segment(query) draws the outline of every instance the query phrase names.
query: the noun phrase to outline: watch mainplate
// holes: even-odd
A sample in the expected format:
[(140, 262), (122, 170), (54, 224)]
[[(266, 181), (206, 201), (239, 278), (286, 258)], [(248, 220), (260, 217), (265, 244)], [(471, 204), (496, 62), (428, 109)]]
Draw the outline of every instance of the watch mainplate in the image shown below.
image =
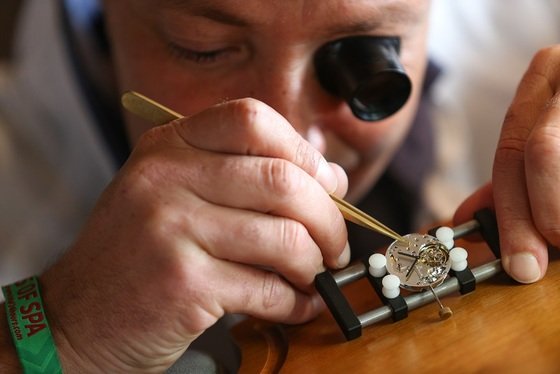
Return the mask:
[(413, 291), (420, 291), (430, 287), (435, 287), (444, 281), (451, 267), (448, 248), (440, 241), (431, 235), (414, 233), (404, 236), (404, 241), (398, 240), (393, 242), (388, 248), (386, 253), (387, 265), (387, 271), (399, 277), (401, 287)]

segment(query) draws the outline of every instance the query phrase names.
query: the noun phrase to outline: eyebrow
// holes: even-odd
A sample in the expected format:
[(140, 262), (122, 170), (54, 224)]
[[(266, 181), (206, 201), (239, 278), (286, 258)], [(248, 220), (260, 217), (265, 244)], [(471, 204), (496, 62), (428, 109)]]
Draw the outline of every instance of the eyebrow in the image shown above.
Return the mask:
[(360, 21), (342, 25), (334, 26), (328, 28), (328, 33), (334, 35), (345, 34), (349, 34), (364, 33), (369, 32), (378, 28), (383, 23), (379, 20), (369, 20), (365, 21)]
[[(418, 16), (409, 10), (405, 0), (396, 0), (394, 4), (381, 8), (383, 16), (364, 20), (354, 21), (344, 24), (331, 26), (327, 30), (330, 34), (335, 35), (363, 33), (371, 32), (386, 23), (399, 24), (413, 23), (418, 21)], [(164, 6), (190, 12), (192, 15), (203, 17), (221, 23), (233, 26), (242, 27), (246, 27), (251, 25), (250, 21), (235, 14), (222, 10), (214, 4), (212, 0), (205, 1), (203, 5), (191, 0), (164, 0)]]
[(406, 6), (406, 2), (395, 1), (395, 3), (379, 9), (380, 13), (379, 17), (373, 17), (361, 20), (351, 21), (345, 24), (332, 26), (327, 30), (334, 34), (342, 34), (365, 33), (378, 29), (387, 24), (397, 25), (400, 24), (413, 24), (419, 22), (419, 16), (414, 12), (410, 11), (410, 7)]
[(233, 26), (244, 27), (249, 25), (248, 21), (231, 13), (223, 11), (218, 8), (211, 5), (212, 1), (209, 1), (210, 4), (206, 4), (202, 6), (198, 6), (192, 5), (192, 2), (187, 0), (166, 0), (165, 4), (167, 7), (187, 10), (196, 16), (204, 17), (217, 22)]

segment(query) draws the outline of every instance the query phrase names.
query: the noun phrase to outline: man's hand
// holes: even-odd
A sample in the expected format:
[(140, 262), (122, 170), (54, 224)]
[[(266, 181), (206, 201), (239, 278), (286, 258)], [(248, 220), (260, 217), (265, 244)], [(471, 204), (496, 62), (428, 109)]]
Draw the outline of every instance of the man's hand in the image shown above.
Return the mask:
[(535, 282), (544, 276), (548, 261), (547, 245), (560, 247), (560, 59), (560, 45), (540, 50), (533, 59), (519, 86), (515, 97), (506, 115), (495, 156), (493, 172), (493, 183), (483, 187), (463, 203), (456, 213), (455, 222), (463, 222), (472, 217), (472, 212), (484, 206), (494, 207), (497, 215), (504, 269), (515, 279), (523, 283)]
[(45, 303), (63, 363), (68, 369), (110, 372), (121, 371), (147, 372), (163, 370), (182, 354), (191, 342), (226, 313), (244, 313), (261, 318), (290, 323), (304, 322), (317, 314), (322, 305), (312, 286), (314, 276), (326, 266), (334, 268), (346, 265), (349, 259), (346, 230), (342, 216), (328, 194), (345, 195), (348, 180), (341, 168), (330, 164), (297, 133), (286, 120), (269, 107), (255, 100), (245, 99), (216, 106), (195, 116), (152, 129), (142, 137), (127, 163), (105, 191), (77, 241), (61, 259), (41, 277)]

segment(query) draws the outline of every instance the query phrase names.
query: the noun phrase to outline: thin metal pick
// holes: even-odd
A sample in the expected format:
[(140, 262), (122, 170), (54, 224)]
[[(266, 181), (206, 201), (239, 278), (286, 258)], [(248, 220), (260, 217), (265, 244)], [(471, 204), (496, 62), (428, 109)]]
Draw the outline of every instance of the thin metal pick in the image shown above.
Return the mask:
[[(147, 121), (158, 126), (180, 118), (185, 118), (182, 115), (143, 95), (134, 91), (127, 91), (122, 95), (121, 100), (123, 107), (130, 112)], [(406, 239), (377, 220), (344, 200), (330, 194), (331, 199), (334, 201), (345, 219), (361, 226), (379, 233), (395, 240), (406, 242)]]

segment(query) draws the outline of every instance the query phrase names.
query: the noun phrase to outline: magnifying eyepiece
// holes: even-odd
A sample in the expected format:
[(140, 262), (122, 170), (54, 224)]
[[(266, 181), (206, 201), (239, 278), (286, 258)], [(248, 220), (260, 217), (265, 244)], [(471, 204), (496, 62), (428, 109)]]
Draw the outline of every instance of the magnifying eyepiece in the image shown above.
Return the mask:
[(383, 119), (397, 112), (407, 101), (411, 91), (411, 83), (399, 59), (400, 39), (396, 37), (357, 36), (345, 38), (331, 42), (321, 47), (315, 54), (314, 62), (318, 80), (323, 87), (333, 95), (341, 97), (347, 102), (355, 116), (366, 121), (375, 121)]

